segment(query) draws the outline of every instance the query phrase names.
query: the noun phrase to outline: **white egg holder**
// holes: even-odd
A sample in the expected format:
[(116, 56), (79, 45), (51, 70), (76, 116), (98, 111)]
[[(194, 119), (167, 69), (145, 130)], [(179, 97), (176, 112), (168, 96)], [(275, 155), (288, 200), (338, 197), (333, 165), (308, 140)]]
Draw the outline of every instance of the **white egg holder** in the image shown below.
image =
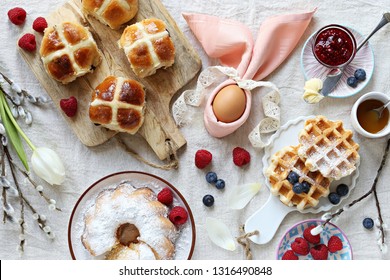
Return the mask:
[[(359, 176), (359, 161), (353, 174), (331, 183), (330, 192), (334, 191), (339, 184), (345, 184), (349, 186), (349, 193), (345, 196), (341, 197), (339, 204), (332, 204), (327, 197), (323, 197), (319, 200), (319, 204), (315, 207), (308, 208), (300, 211), (295, 207), (290, 207), (282, 203), (277, 195), (275, 196), (270, 193), (268, 199), (264, 205), (247, 219), (244, 226), (245, 232), (249, 233), (256, 230), (260, 233), (249, 238), (256, 244), (265, 244), (271, 241), (284, 218), (291, 212), (298, 211), (303, 214), (307, 213), (311, 213), (315, 214), (328, 211), (339, 205), (350, 195), (351, 191), (355, 188), (357, 180)], [(286, 146), (294, 146), (299, 144), (298, 138), (299, 132), (304, 128), (304, 122), (308, 119), (314, 118), (316, 116), (305, 116), (289, 121), (284, 125), (269, 139), (272, 144), (265, 148), (265, 153), (262, 160), (264, 177), (267, 178), (266, 171), (269, 165), (272, 155)], [(266, 178), (265, 183), (269, 190), (272, 189), (269, 182)]]

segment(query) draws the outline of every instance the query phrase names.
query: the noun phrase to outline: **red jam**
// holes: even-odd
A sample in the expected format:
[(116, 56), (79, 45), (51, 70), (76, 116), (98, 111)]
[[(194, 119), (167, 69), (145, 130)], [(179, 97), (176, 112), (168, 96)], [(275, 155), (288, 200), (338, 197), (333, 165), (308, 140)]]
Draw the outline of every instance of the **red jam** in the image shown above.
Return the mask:
[(351, 34), (347, 33), (347, 31), (337, 27), (329, 27), (331, 28), (326, 28), (322, 31), (319, 31), (319, 33), (316, 37), (315, 44), (313, 50), (317, 59), (324, 64), (328, 66), (334, 66), (332, 67), (340, 66), (348, 62), (355, 53), (355, 43), (354, 39)]

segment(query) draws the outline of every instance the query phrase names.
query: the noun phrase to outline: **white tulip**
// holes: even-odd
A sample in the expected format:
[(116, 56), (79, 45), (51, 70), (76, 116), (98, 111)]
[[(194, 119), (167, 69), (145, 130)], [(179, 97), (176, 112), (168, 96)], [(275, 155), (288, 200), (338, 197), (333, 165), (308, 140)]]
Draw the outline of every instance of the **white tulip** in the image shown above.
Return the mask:
[(61, 160), (57, 154), (52, 150), (48, 148), (41, 147), (34, 149), (31, 159), (31, 163), (33, 171), (41, 178), (49, 183), (49, 184), (54, 185), (54, 184), (59, 185), (63, 183), (65, 179), (65, 169), (63, 164)]

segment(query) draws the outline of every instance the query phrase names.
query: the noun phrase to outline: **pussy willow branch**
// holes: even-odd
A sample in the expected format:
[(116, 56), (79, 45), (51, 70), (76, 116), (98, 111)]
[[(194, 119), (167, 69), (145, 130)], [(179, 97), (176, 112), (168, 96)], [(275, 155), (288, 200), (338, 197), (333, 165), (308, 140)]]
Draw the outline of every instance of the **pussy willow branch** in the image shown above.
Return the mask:
[[(15, 83), (1, 72), (0, 73), (0, 74), (8, 84), (12, 86), (12, 84)], [(24, 95), (28, 95), (27, 91), (26, 91), (23, 89), (21, 89), (21, 93)]]
[[(10, 169), (13, 180), (17, 190), (18, 190), (19, 201), (20, 201), (21, 208), (20, 212), (21, 212), (21, 220), (20, 227), (21, 233), (24, 237), (25, 231), (24, 216), (25, 212), (24, 211), (25, 207), (24, 206), (24, 202), (21, 189), (18, 182), (13, 165), (11, 163), (10, 165)], [(20, 241), (20, 247), (22, 252), (24, 251), (24, 247), (25, 241), (26, 240), (22, 239)], [(4, 147), (5, 154), (7, 155), (8, 160), (10, 159), (8, 149), (7, 147)]]
[[(9, 157), (10, 165), (12, 165), (21, 173), (22, 173), (25, 178), (29, 181), (32, 186), (36, 188), (39, 185), (29, 176), (28, 172), (27, 172), (21, 168), (15, 163), (11, 157)], [(46, 200), (46, 202), (50, 204), (50, 198), (45, 195), (42, 191), (38, 191), (39, 195)], [(59, 211), (61, 212), (62, 210), (60, 208), (56, 207), (55, 210)]]
[[(1, 176), (5, 176), (5, 153), (4, 148), (1, 144)], [(3, 186), (2, 193), (2, 197), (4, 201), (4, 205), (7, 201), (6, 189)], [(6, 219), (8, 214), (7, 214), (5, 210), (3, 210), (3, 223), (6, 223)]]
[[(12, 158), (7, 148), (8, 147), (4, 147), (4, 150), (8, 160), (10, 162), (10, 166), (11, 172), (15, 182), (15, 184), (19, 193), (19, 197), (28, 207), (33, 214), (38, 214), (38, 212), (36, 210), (32, 205), (26, 198), (22, 193), (22, 192), (17, 182), (15, 174), (15, 168), (12, 163)], [(38, 215), (38, 219), (37, 221), (39, 226), (42, 231), (45, 225), (46, 225), (46, 221), (42, 220)], [(24, 208), (23, 206), (23, 210), (24, 212)]]
[[(346, 206), (349, 208), (361, 201), (369, 196), (369, 195), (374, 194), (379, 221), (379, 229), (381, 233), (381, 238), (382, 244), (384, 243), (385, 239), (385, 234), (383, 226), (383, 220), (381, 212), (380, 204), (378, 198), (377, 191), (376, 186), (377, 188), (377, 183), (384, 166), (385, 166), (389, 151), (390, 145), (390, 139), (389, 137), (381, 163), (377, 171), (377, 173), (372, 186), (369, 191), (364, 194), (360, 198), (356, 199)], [(323, 225), (324, 226), (337, 216), (339, 216), (344, 212), (344, 208), (342, 208), (337, 211), (331, 215), (331, 217), (326, 220)]]

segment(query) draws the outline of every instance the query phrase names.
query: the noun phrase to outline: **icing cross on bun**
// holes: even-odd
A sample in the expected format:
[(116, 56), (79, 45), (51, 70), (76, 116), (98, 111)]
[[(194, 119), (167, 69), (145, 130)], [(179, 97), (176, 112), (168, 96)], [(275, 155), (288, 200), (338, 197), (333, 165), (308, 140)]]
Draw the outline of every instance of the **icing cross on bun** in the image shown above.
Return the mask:
[(83, 0), (82, 3), (83, 11), (86, 13), (91, 15), (97, 19), (104, 24), (108, 25), (111, 29), (118, 29), (125, 23), (131, 20), (137, 14), (138, 10), (138, 0)]
[(134, 72), (138, 77), (143, 78), (154, 74), (156, 70), (163, 67), (166, 68), (173, 65), (175, 57), (175, 48), (165, 24), (161, 19), (150, 18), (129, 26), (125, 29), (118, 43), (120, 48), (123, 48)]
[(70, 83), (79, 77), (93, 71), (101, 62), (101, 54), (90, 32), (84, 27), (76, 23), (70, 22), (65, 22), (45, 29), (44, 35), (40, 49), (40, 55), (47, 73), (54, 79), (64, 84)]
[(92, 100), (89, 109), (89, 115), (92, 122), (99, 124), (109, 129), (122, 132), (126, 132), (134, 135), (142, 125), (144, 120), (145, 93), (142, 85), (135, 80), (127, 79), (120, 77), (109, 76), (100, 84), (96, 88), (92, 94)]
[(156, 195), (150, 188), (146, 187), (135, 188), (129, 181), (124, 181), (113, 189), (107, 189), (101, 192), (89, 209), (85, 212), (84, 229), (81, 239), (83, 245), (91, 255), (96, 256), (105, 255), (106, 259), (173, 259), (175, 251), (175, 242), (178, 235), (178, 231), (172, 222), (167, 218), (169, 209), (157, 200)]

